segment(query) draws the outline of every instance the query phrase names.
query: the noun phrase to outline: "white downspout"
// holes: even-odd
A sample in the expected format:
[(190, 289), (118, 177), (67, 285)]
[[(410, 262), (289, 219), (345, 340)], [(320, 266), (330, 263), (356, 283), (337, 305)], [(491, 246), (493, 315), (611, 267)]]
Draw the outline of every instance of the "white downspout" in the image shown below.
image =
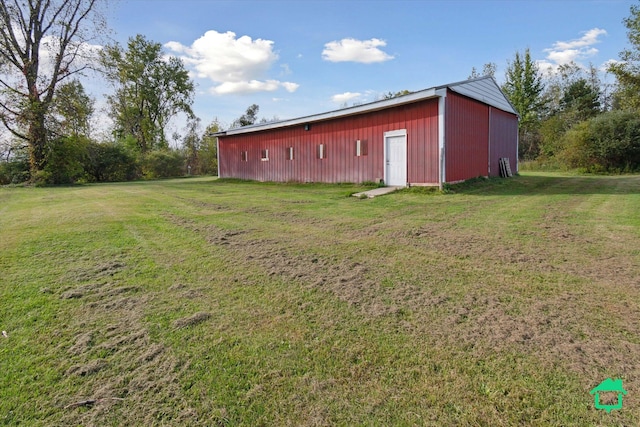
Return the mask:
[(436, 95), (439, 95), (438, 108), (438, 124), (439, 168), (439, 188), (441, 192), (444, 188), (444, 184), (446, 179), (445, 160), (445, 126), (446, 122), (445, 117), (447, 88), (436, 90)]
[(217, 165), (217, 177), (220, 178), (220, 155), (219, 142), (219, 138), (216, 137), (216, 147)]
[(517, 119), (516, 134), (516, 173), (519, 173), (519, 115)]

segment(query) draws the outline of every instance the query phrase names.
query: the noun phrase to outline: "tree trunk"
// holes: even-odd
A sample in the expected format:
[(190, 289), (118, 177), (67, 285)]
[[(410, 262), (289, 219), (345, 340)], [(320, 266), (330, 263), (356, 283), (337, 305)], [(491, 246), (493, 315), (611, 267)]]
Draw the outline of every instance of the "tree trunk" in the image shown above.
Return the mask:
[(46, 163), (46, 155), (45, 148), (47, 145), (47, 133), (45, 125), (45, 109), (43, 105), (39, 100), (31, 101), (28, 116), (28, 140), (30, 156), (30, 163), (31, 181), (35, 179), (37, 172), (42, 170)]

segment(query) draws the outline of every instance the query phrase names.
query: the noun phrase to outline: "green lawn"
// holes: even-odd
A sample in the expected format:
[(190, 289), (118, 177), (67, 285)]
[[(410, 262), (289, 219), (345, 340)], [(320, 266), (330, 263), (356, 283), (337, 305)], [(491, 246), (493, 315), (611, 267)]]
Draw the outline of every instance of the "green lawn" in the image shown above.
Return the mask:
[[(223, 181), (206, 178), (56, 188), (0, 188), (0, 329), (8, 334), (0, 337), (0, 425), (48, 426), (59, 425), (426, 425), (489, 426), (560, 425), (640, 425), (640, 176), (580, 176), (530, 172), (509, 180), (482, 180), (457, 186), (445, 195), (414, 188), (366, 201), (346, 196), (363, 188), (351, 185), (302, 185)], [(596, 411), (590, 390), (607, 378), (622, 379), (627, 393), (622, 411)]]

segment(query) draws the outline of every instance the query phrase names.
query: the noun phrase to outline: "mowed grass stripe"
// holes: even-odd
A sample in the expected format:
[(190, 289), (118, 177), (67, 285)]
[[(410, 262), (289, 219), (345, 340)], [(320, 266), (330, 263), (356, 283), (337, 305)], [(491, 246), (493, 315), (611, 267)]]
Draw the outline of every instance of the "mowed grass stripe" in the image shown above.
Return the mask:
[(0, 423), (34, 425), (78, 424), (291, 425), (385, 424), (390, 425), (532, 425), (638, 424), (639, 394), (625, 396), (623, 411), (596, 412), (589, 390), (608, 377), (623, 378), (626, 390), (639, 389), (637, 244), (640, 176), (592, 177), (531, 173), (509, 180), (483, 180), (455, 187), (445, 196), (412, 189), (367, 201), (345, 197), (359, 187), (238, 182), (194, 179), (48, 189), (0, 188), (4, 214), (0, 219), (3, 276), (0, 280), (0, 328), (9, 332), (9, 339), (0, 340), (0, 369), (7, 373), (0, 382)]

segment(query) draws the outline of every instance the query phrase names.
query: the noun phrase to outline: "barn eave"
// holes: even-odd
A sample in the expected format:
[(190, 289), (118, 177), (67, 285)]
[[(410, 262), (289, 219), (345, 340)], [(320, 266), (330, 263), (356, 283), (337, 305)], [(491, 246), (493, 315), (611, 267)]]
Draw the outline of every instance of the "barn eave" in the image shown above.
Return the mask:
[(516, 111), (502, 92), (493, 78), (488, 76), (475, 79), (458, 82), (422, 90), (398, 97), (313, 115), (275, 122), (252, 125), (228, 130), (216, 133), (211, 136), (228, 136), (296, 126), (311, 126), (315, 123), (328, 120), (347, 117), (386, 109), (429, 99), (446, 97), (447, 89), (516, 115)]

